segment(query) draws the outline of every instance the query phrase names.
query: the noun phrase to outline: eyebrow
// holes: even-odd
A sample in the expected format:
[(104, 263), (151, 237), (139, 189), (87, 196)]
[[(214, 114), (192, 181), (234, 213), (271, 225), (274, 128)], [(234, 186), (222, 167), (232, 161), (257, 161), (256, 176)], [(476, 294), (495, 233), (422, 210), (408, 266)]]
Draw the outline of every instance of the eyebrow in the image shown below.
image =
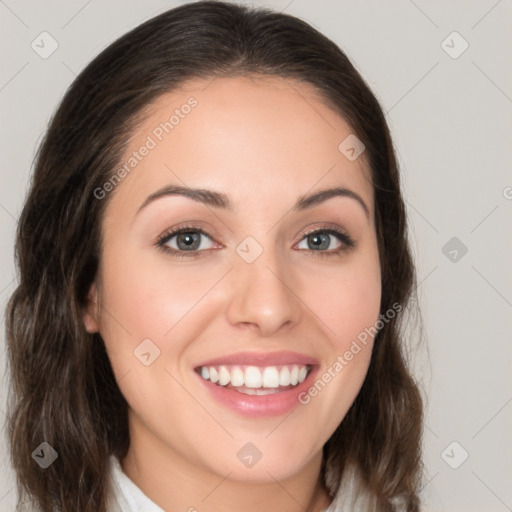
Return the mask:
[[(152, 202), (163, 197), (177, 195), (187, 197), (195, 201), (214, 207), (233, 210), (233, 204), (226, 194), (206, 189), (170, 185), (160, 189), (148, 196), (139, 208), (137, 214)], [(307, 210), (333, 197), (345, 197), (353, 199), (362, 207), (367, 217), (370, 218), (370, 212), (368, 207), (360, 195), (349, 189), (341, 187), (335, 187), (326, 189), (307, 195), (300, 196), (292, 209), (296, 212)]]

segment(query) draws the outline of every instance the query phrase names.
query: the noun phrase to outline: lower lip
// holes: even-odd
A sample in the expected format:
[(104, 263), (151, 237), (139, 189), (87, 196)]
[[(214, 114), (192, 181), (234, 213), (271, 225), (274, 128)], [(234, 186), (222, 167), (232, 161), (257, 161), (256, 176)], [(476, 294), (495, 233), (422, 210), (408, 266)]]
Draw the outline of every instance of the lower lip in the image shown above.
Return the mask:
[(301, 404), (298, 398), (300, 394), (306, 392), (310, 386), (314, 376), (318, 372), (318, 367), (316, 366), (311, 369), (306, 378), (302, 383), (292, 388), (277, 393), (266, 395), (248, 395), (210, 382), (197, 375), (207, 389), (216, 401), (242, 415), (250, 417), (272, 417), (285, 415)]

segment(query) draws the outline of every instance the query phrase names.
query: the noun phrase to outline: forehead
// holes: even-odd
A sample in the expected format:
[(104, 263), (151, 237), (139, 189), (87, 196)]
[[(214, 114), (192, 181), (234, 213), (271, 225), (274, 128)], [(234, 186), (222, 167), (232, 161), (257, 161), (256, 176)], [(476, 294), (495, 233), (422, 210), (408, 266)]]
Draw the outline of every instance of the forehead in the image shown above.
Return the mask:
[(255, 196), (259, 201), (288, 200), (313, 189), (331, 186), (342, 186), (353, 189), (363, 196), (371, 210), (373, 199), (373, 192), (364, 153), (352, 162), (339, 149), (340, 143), (353, 134), (350, 126), (341, 116), (328, 107), (312, 85), (274, 77), (256, 76), (252, 77), (228, 77), (190, 80), (177, 89), (160, 96), (144, 110), (142, 120), (134, 131), (120, 165), (125, 167), (125, 176), (115, 191), (115, 196), (130, 197), (140, 203), (157, 188), (167, 184), (212, 188), (234, 196), (235, 203)]

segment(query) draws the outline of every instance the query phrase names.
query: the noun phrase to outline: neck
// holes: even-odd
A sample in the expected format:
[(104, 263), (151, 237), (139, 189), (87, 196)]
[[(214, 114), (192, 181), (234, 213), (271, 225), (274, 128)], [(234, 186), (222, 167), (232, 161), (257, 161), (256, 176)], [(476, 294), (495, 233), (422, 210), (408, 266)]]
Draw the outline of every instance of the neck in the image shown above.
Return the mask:
[(166, 511), (177, 510), (192, 512), (230, 512), (234, 510), (242, 510), (246, 512), (274, 511), (285, 512), (322, 512), (328, 507), (331, 501), (321, 475), (322, 451), (318, 453), (296, 473), (280, 482), (269, 475), (269, 481), (257, 483), (229, 480), (229, 470), (226, 475), (220, 475), (193, 464), (155, 438), (148, 436), (136, 436), (131, 438), (130, 447), (126, 457), (121, 461), (122, 470), (151, 500)]

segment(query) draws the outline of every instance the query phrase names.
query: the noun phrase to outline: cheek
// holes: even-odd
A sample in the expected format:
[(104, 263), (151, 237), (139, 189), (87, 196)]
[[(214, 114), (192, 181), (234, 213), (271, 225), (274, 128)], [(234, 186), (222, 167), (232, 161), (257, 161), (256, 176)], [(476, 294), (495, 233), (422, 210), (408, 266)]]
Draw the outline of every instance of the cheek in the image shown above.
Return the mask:
[(315, 383), (303, 397), (302, 403), (314, 409), (314, 416), (322, 418), (328, 428), (334, 430), (341, 421), (358, 393), (366, 376), (371, 358), (376, 324), (379, 319), (381, 295), (381, 282), (380, 267), (376, 245), (372, 245), (370, 249), (361, 253), (361, 257), (351, 259), (349, 263), (333, 267), (328, 274), (320, 273), (311, 274), (303, 286), (306, 302), (321, 320), (318, 324), (323, 330), (325, 346), (321, 370), (315, 379)]
[(332, 272), (311, 274), (307, 276), (303, 288), (307, 303), (322, 321), (319, 325), (324, 325), (326, 337), (330, 341), (331, 347), (337, 352), (344, 351), (357, 336), (376, 323), (379, 317), (381, 296), (381, 281), (379, 260), (376, 249), (366, 253), (364, 257), (355, 258), (345, 265), (333, 267)]
[(326, 342), (329, 343), (328, 356), (323, 362), (323, 367), (306, 394), (301, 397), (302, 403), (310, 409), (309, 413), (325, 422), (326, 429), (332, 431), (339, 425), (360, 390), (366, 376), (371, 358), (375, 331), (374, 327), (379, 318), (381, 295), (381, 278), (377, 247), (373, 243), (371, 248), (364, 252), (360, 258), (355, 258), (345, 267), (336, 267), (336, 272), (329, 276), (324, 276), (320, 282), (315, 278), (317, 285), (313, 287), (313, 282), (309, 283), (309, 299), (323, 321)]
[(324, 321), (330, 328), (329, 338), (337, 353), (347, 350), (351, 342), (364, 334), (368, 328), (373, 327), (378, 319), (380, 307), (380, 282), (376, 283), (372, 280), (367, 280), (354, 282), (351, 278), (343, 281), (330, 295), (332, 301), (323, 309)]
[(215, 271), (205, 275), (169, 264), (164, 258), (159, 258), (157, 262), (146, 257), (142, 251), (138, 255), (134, 250), (133, 255), (128, 254), (124, 257), (115, 257), (115, 253), (105, 259), (105, 267), (102, 293), (106, 314), (103, 319), (105, 324), (112, 327), (117, 334), (111, 339), (126, 338), (127, 331), (132, 342), (146, 338), (163, 340), (169, 332), (177, 324), (189, 313), (217, 279)]
[[(214, 306), (212, 287), (226, 272), (225, 268), (209, 265), (189, 267), (172, 264), (164, 257), (157, 258), (142, 251), (127, 251), (123, 253), (113, 250), (103, 258), (102, 302), (101, 325), (100, 331), (116, 377), (123, 392), (135, 410), (137, 401), (146, 402), (145, 393), (153, 397), (150, 401), (156, 400), (159, 380), (163, 375), (168, 385), (168, 377), (164, 369), (181, 372), (189, 344), (201, 336), (205, 326), (212, 318), (217, 310)], [(144, 354), (149, 353), (151, 363), (149, 367), (144, 366)], [(175, 389), (176, 397), (180, 389)]]

